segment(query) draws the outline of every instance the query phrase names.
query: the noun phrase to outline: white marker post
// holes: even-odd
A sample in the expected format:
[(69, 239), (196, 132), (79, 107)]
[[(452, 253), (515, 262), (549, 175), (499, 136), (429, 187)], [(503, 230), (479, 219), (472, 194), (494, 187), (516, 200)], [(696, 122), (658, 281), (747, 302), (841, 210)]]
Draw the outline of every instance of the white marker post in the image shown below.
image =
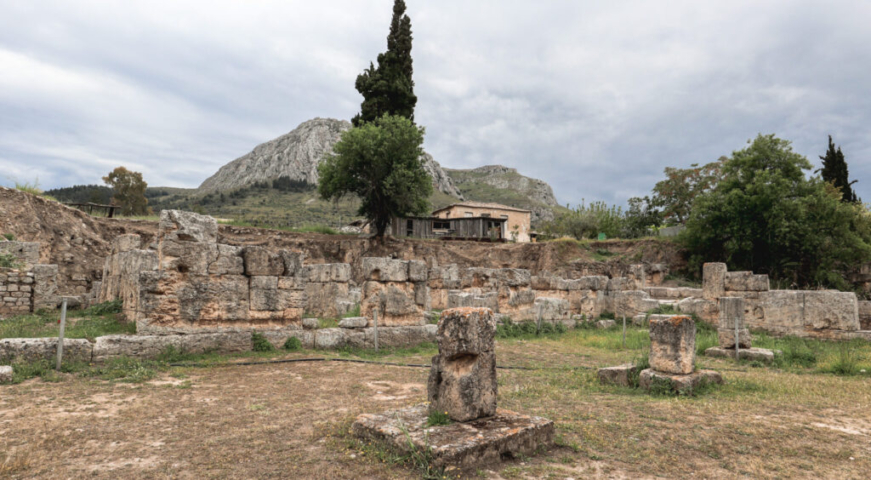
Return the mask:
[(622, 318), (623, 320), (623, 335), (622, 339), (623, 349), (627, 348), (626, 347), (626, 318), (625, 313)]
[(61, 370), (62, 359), (63, 353), (63, 344), (65, 331), (65, 327), (67, 306), (67, 298), (63, 297), (62, 306), (60, 322), (59, 333), (57, 345), (57, 349), (56, 370), (59, 371)]
[(739, 361), (739, 354), (740, 348), (739, 343), (739, 326), (737, 320), (739, 319), (735, 318), (734, 320), (735, 328), (735, 334), (734, 332), (735, 338), (734, 337), (735, 347), (735, 353), (736, 351), (735, 359), (736, 357), (736, 362)]
[(378, 344), (378, 310), (376, 307), (373, 311), (374, 333), (374, 347), (377, 352), (379, 347)]

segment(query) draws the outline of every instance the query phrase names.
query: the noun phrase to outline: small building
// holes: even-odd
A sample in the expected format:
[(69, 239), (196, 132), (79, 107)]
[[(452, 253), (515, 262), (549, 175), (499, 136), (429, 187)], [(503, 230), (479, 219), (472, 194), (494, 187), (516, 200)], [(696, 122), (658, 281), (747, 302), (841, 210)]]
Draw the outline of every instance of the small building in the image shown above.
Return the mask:
[(393, 218), (389, 227), (389, 233), (395, 237), (429, 238), (433, 239), (486, 241), (503, 242), (507, 240), (505, 235), (507, 219), (487, 217), (476, 217), (451, 218), (419, 217)]
[(453, 204), (434, 211), (431, 215), (435, 218), (452, 220), (463, 219), (485, 218), (502, 221), (502, 228), (501, 237), (507, 240), (526, 243), (531, 241), (531, 211), (524, 209), (493, 203), (475, 202), (463, 202)]

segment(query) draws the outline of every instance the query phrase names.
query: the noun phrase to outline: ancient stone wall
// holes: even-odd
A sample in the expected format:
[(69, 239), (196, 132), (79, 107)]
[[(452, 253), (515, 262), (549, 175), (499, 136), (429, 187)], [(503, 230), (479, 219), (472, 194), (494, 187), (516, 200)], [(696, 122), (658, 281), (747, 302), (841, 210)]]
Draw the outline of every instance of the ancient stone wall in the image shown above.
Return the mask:
[(15, 315), (25, 314), (33, 311), (33, 294), (34, 272), (8, 268), (0, 268), (0, 317)]
[[(57, 307), (59, 300), (57, 289), (57, 281), (58, 269), (57, 265), (49, 265), (39, 264), (39, 243), (31, 242), (2, 241), (0, 245), (0, 253), (12, 254), (17, 263), (14, 268), (0, 268), (0, 316), (9, 316), (29, 313), (41, 309), (52, 309)], [(76, 303), (83, 303), (81, 299)]]
[(378, 310), (378, 326), (399, 326), (420, 325), (425, 322), (424, 313), (431, 308), (428, 280), (428, 271), (426, 263), (421, 261), (408, 261), (383, 258), (366, 257), (362, 259), (360, 266), (363, 280), (362, 293), (361, 314), (370, 320), (370, 326), (374, 323), (374, 309)]

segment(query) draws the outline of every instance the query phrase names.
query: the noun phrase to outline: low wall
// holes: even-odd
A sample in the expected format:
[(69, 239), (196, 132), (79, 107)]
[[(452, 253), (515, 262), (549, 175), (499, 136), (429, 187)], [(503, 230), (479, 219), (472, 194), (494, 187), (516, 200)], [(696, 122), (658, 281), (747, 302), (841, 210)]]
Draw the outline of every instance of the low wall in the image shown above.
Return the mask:
[(0, 317), (25, 314), (33, 311), (33, 295), (34, 273), (31, 271), (24, 271), (16, 269), (6, 268), (0, 268)]

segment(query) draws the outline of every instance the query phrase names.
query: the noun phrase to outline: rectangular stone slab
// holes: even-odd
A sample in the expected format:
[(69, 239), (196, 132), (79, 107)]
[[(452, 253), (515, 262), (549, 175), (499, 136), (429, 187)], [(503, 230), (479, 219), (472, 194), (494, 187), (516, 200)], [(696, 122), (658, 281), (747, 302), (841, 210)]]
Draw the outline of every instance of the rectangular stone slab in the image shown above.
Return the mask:
[(552, 444), (554, 435), (554, 422), (541, 417), (528, 416), (505, 410), (499, 409), (494, 416), (463, 423), (426, 427), (428, 407), (424, 404), (380, 414), (365, 414), (358, 416), (352, 427), (353, 434), (359, 438), (383, 442), (404, 453), (411, 450), (409, 443), (421, 451), (430, 448), (434, 467), (455, 466), (465, 470), (500, 461), (501, 459), (533, 454), (539, 447)]

